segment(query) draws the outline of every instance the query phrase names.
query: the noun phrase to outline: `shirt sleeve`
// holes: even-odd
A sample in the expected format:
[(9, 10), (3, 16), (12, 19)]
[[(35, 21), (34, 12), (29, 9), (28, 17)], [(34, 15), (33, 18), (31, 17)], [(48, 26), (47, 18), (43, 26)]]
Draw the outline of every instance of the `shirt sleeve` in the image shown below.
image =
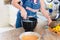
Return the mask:
[(23, 4), (28, 0), (21, 0), (22, 4)]
[(22, 5), (24, 4), (26, 0), (18, 0), (22, 3), (19, 4)]
[(24, 5), (24, 2), (27, 0), (21, 0)]
[(23, 0), (18, 0), (20, 1), (20, 5), (23, 5)]

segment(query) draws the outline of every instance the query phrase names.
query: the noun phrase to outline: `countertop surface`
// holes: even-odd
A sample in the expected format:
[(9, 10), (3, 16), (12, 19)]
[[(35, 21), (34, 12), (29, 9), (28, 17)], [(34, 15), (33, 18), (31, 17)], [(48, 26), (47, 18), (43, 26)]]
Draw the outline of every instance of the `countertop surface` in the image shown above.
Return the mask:
[[(0, 40), (21, 40), (19, 39), (19, 36), (22, 32), (24, 32), (24, 29), (23, 28), (14, 29), (0, 34)], [(44, 30), (45, 32), (43, 32), (43, 39), (40, 40), (60, 40), (60, 36), (55, 35), (55, 34), (52, 33), (47, 29)], [(35, 32), (37, 32), (40, 33), (41, 31), (40, 30), (37, 30), (35, 29)], [(43, 31), (43, 30), (42, 31)]]

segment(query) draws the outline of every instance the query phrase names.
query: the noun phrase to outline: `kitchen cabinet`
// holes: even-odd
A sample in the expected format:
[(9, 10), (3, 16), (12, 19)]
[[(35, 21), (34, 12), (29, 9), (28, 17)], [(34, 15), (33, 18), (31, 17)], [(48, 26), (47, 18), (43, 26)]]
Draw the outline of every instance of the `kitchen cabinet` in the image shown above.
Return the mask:
[(4, 0), (0, 0), (0, 27), (3, 27), (8, 26), (9, 16), (9, 10), (7, 6), (5, 5), (4, 4)]
[(9, 9), (9, 24), (13, 26), (15, 26), (17, 15), (18, 9), (16, 8), (12, 5), (8, 5)]

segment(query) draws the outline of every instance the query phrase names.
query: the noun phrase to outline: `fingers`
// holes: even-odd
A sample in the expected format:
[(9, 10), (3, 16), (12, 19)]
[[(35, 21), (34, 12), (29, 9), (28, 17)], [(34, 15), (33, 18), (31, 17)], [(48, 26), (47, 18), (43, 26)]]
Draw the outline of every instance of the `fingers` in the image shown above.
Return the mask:
[(27, 19), (27, 12), (25, 11), (21, 11), (21, 16), (24, 18), (22, 19)]
[(49, 20), (48, 25), (49, 26), (52, 21), (53, 20)]
[(26, 14), (24, 15), (20, 15), (24, 18), (22, 19), (27, 19), (27, 15)]
[(26, 15), (25, 17), (24, 15), (23, 19), (27, 19)]

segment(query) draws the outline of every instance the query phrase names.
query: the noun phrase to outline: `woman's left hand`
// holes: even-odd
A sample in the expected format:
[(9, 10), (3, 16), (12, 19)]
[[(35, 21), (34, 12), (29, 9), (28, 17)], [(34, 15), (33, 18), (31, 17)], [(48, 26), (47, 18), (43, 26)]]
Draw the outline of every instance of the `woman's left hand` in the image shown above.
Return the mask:
[(50, 18), (48, 21), (48, 24), (49, 26), (52, 21)]

